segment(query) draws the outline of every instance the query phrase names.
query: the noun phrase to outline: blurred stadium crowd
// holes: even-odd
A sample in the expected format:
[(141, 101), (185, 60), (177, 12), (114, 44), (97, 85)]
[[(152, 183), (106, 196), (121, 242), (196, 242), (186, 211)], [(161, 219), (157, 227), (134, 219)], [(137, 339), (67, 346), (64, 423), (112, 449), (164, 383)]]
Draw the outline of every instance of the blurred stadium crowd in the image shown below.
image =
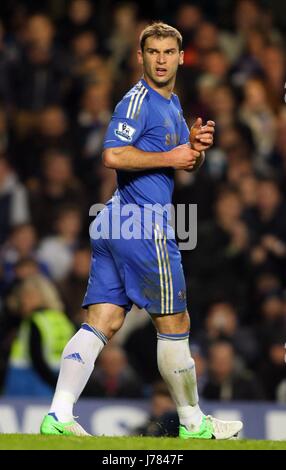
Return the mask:
[[(198, 116), (216, 121), (215, 145), (207, 154), (206, 163), (196, 175), (177, 171), (174, 202), (198, 205), (198, 244), (195, 250), (182, 253), (188, 288), (188, 304), (192, 322), (191, 347), (197, 366), (199, 388), (202, 398), (221, 400), (269, 400), (286, 402), (286, 368), (285, 363), (286, 321), (286, 182), (285, 29), (278, 15), (274, 16), (270, 3), (250, 0), (199, 2), (154, 2), (153, 9), (142, 12), (136, 3), (97, 2), (89, 0), (49, 1), (38, 2), (13, 0), (1, 3), (0, 45), (0, 389), (5, 396), (27, 395), (42, 396), (51, 395), (63, 345), (83, 319), (81, 304), (88, 280), (90, 256), (88, 235), (89, 207), (96, 202), (106, 202), (116, 187), (115, 173), (101, 165), (102, 140), (114, 107), (124, 94), (142, 75), (136, 60), (139, 33), (152, 18), (168, 21), (182, 32), (184, 39), (185, 61), (179, 72), (176, 89), (189, 124)], [(110, 397), (147, 397), (153, 393), (154, 415), (173, 408), (165, 388), (154, 384), (159, 380), (156, 362), (156, 334), (149, 319), (136, 310), (130, 327), (103, 350), (94, 373), (85, 391), (85, 396)]]

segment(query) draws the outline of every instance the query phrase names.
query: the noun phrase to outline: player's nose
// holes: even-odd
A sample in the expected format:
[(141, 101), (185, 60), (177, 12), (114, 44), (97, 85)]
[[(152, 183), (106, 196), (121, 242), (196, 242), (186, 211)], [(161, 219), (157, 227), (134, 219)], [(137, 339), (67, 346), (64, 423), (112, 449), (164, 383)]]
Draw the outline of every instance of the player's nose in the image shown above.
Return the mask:
[(157, 62), (158, 64), (162, 64), (165, 63), (165, 54), (163, 53), (159, 53), (157, 56)]

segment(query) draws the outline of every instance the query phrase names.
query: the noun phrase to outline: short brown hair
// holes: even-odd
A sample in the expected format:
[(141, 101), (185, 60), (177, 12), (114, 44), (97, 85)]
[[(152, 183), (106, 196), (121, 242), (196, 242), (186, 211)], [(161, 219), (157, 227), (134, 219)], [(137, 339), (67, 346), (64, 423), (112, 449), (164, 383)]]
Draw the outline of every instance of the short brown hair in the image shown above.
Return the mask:
[(162, 22), (154, 22), (143, 30), (140, 36), (140, 48), (143, 53), (145, 43), (147, 38), (151, 37), (162, 38), (172, 37), (176, 38), (180, 51), (182, 48), (182, 36), (179, 31), (175, 28), (169, 25)]

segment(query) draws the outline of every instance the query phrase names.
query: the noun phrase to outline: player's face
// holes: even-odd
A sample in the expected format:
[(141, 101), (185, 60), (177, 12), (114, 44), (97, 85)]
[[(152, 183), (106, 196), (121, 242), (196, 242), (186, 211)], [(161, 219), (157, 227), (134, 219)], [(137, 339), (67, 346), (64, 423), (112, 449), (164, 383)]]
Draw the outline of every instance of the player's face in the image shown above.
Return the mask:
[(179, 51), (177, 39), (172, 37), (162, 38), (149, 37), (146, 40), (143, 53), (138, 50), (138, 60), (143, 66), (144, 74), (147, 80), (152, 82), (159, 87), (163, 87), (174, 83), (175, 81), (178, 66), (183, 63), (184, 54), (183, 51)]

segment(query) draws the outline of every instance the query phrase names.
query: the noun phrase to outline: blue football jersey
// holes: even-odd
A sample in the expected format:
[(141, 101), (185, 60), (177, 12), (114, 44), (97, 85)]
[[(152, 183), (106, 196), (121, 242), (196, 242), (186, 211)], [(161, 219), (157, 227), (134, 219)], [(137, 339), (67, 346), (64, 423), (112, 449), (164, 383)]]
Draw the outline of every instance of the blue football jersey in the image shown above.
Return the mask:
[[(127, 146), (133, 146), (143, 151), (150, 152), (166, 152), (181, 144), (189, 142), (189, 130), (184, 118), (178, 97), (173, 93), (170, 100), (162, 96), (147, 84), (145, 80), (141, 79), (123, 98), (116, 107), (105, 136), (104, 148), (111, 148)], [(174, 170), (170, 168), (162, 168), (135, 172), (127, 171), (117, 171), (118, 189), (117, 194), (123, 204), (136, 204), (140, 206), (157, 203), (163, 205), (171, 203), (174, 184)]]

